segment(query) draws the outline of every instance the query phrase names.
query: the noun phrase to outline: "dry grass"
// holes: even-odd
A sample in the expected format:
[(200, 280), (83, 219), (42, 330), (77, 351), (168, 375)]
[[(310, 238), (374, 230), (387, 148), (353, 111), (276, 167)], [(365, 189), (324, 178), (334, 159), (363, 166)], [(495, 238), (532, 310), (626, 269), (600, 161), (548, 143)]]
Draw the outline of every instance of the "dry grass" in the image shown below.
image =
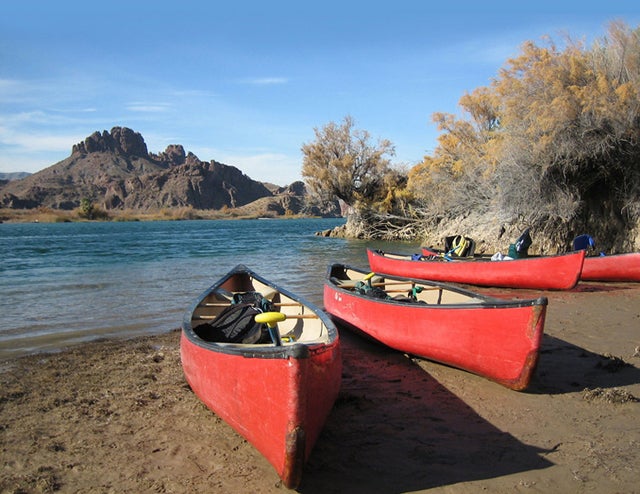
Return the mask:
[(47, 208), (38, 208), (40, 209), (27, 210), (5, 209), (0, 209), (0, 221), (8, 223), (21, 223), (32, 222), (55, 223), (75, 221), (79, 221), (81, 220), (75, 211), (52, 210)]
[[(281, 217), (271, 212), (266, 213), (258, 209), (236, 208), (228, 208), (220, 210), (198, 210), (188, 207), (179, 208), (165, 208), (154, 210), (112, 210), (106, 211), (103, 218), (93, 221), (148, 221), (171, 220), (224, 219), (252, 219), (264, 217)], [(9, 223), (52, 223), (90, 221), (81, 216), (77, 210), (69, 211), (46, 208), (39, 208), (30, 210), (0, 209), (0, 222)], [(287, 214), (286, 218), (303, 217), (298, 215)]]

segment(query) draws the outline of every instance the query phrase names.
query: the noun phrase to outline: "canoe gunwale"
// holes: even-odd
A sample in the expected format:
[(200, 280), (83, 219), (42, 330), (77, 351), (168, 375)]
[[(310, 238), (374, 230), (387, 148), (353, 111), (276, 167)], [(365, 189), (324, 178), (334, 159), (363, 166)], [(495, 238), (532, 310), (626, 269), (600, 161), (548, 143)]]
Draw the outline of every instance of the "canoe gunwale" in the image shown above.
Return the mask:
[[(453, 257), (446, 259), (429, 259), (426, 261), (439, 261), (447, 263), (474, 262), (503, 262), (492, 260), (492, 255), (488, 254), (474, 254), (473, 256)], [(580, 252), (579, 250), (546, 255), (540, 255), (532, 254), (525, 257), (514, 258), (504, 261), (505, 262), (512, 262), (529, 261), (544, 258), (555, 258), (573, 255)], [(436, 249), (426, 247), (422, 247), (421, 250), (423, 256), (432, 256), (437, 257), (444, 252)], [(404, 254), (389, 252), (391, 251), (383, 251), (379, 249), (370, 249), (376, 252), (383, 254), (387, 254), (400, 256), (404, 256)]]
[[(402, 306), (415, 308), (446, 309), (462, 308), (471, 309), (489, 309), (523, 307), (542, 305), (548, 305), (548, 298), (544, 296), (531, 299), (503, 299), (489, 296), (446, 283), (379, 273), (375, 273), (387, 280), (404, 281), (418, 285), (425, 285), (444, 290), (452, 291), (470, 297), (481, 299), (483, 302), (470, 303), (427, 304), (423, 306), (410, 302), (392, 299), (376, 299), (376, 302), (393, 306)], [(366, 300), (372, 300), (366, 295), (360, 294), (351, 289), (339, 285), (332, 280), (331, 273), (334, 268), (341, 267), (345, 270), (350, 270), (365, 274), (369, 273), (369, 271), (346, 264), (336, 263), (328, 266), (325, 283), (335, 290), (343, 293), (347, 293)]]

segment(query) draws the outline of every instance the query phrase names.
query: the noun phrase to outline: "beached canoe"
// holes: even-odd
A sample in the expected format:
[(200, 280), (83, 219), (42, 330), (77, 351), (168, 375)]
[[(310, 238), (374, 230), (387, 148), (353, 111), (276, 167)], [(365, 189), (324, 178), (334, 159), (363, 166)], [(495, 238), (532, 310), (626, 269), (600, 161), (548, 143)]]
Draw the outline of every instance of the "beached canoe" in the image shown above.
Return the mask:
[[(264, 279), (244, 266), (238, 265), (202, 294), (186, 312), (183, 320), (181, 339), (181, 358), (185, 377), (195, 394), (211, 409), (248, 441), (272, 464), (286, 487), (295, 488), (301, 480), (303, 466), (308, 458), (339, 392), (342, 365), (338, 333), (332, 320), (327, 314), (306, 300)], [(248, 321), (247, 328), (239, 329), (238, 321)], [(240, 308), (255, 315), (239, 314)]]
[(484, 296), (456, 287), (440, 283), (368, 273), (364, 270), (341, 264), (332, 264), (328, 269), (324, 285), (324, 307), (337, 322), (399, 351), (433, 360), (477, 374), (515, 390), (523, 390), (528, 386), (538, 361), (548, 301), (545, 297), (527, 300), (507, 300)]
[(616, 254), (600, 256), (589, 256), (585, 257), (580, 280), (593, 281), (640, 282), (640, 252), (634, 253)]
[(478, 256), (448, 260), (428, 249), (423, 249), (423, 254), (418, 260), (411, 255), (389, 253), (376, 250), (368, 249), (367, 253), (371, 271), (399, 276), (416, 278), (425, 280), (451, 282), (484, 286), (552, 290), (566, 290), (574, 288), (579, 281), (585, 254), (583, 250), (559, 255), (519, 258), (511, 260), (493, 261), (488, 257)]
[(602, 251), (599, 256), (597, 253), (595, 240), (588, 234), (582, 234), (573, 239), (573, 250), (584, 250), (586, 254), (581, 275), (581, 280), (590, 281), (640, 282), (640, 252), (619, 254), (606, 255)]

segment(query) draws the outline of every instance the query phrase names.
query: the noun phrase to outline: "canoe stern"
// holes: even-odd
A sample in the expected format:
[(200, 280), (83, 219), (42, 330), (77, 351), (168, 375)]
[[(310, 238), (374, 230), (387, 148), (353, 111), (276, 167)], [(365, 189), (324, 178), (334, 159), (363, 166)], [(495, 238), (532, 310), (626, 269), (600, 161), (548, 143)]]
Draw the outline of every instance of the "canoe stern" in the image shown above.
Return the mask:
[(538, 364), (545, 323), (547, 306), (546, 304), (539, 304), (532, 307), (531, 318), (527, 326), (526, 333), (530, 341), (530, 350), (523, 362), (521, 371), (517, 377), (513, 379), (505, 380), (500, 383), (509, 388), (518, 391), (524, 391), (530, 384), (531, 378), (535, 373)]

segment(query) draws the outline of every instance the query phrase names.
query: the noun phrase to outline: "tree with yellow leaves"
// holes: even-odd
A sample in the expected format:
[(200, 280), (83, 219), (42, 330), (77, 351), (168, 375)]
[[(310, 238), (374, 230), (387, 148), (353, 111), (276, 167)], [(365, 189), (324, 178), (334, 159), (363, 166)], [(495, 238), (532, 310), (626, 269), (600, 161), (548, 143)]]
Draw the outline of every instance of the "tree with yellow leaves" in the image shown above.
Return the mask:
[(408, 189), (439, 217), (456, 217), (464, 213), (463, 208), (471, 208), (480, 213), (498, 209), (504, 218), (537, 227), (560, 246), (566, 247), (572, 235), (587, 232), (597, 235), (603, 245), (632, 246), (634, 240), (632, 231), (640, 226), (640, 29), (629, 29), (622, 21), (610, 24), (607, 36), (588, 49), (568, 39), (563, 50), (551, 41), (541, 47), (531, 42), (524, 43), (520, 56), (509, 60), (490, 86), (477, 89), (459, 100), (467, 118), (438, 113), (433, 118), (442, 133), (435, 153), (409, 172)]
[(302, 174), (312, 192), (324, 198), (339, 198), (352, 207), (358, 202), (369, 204), (384, 194), (384, 176), (388, 173), (390, 165), (389, 157), (395, 155), (395, 149), (392, 143), (385, 139), (379, 140), (377, 145), (371, 144), (368, 131), (354, 129), (354, 119), (347, 115), (340, 126), (332, 122), (319, 129), (314, 129), (316, 140), (302, 145), (303, 159)]

